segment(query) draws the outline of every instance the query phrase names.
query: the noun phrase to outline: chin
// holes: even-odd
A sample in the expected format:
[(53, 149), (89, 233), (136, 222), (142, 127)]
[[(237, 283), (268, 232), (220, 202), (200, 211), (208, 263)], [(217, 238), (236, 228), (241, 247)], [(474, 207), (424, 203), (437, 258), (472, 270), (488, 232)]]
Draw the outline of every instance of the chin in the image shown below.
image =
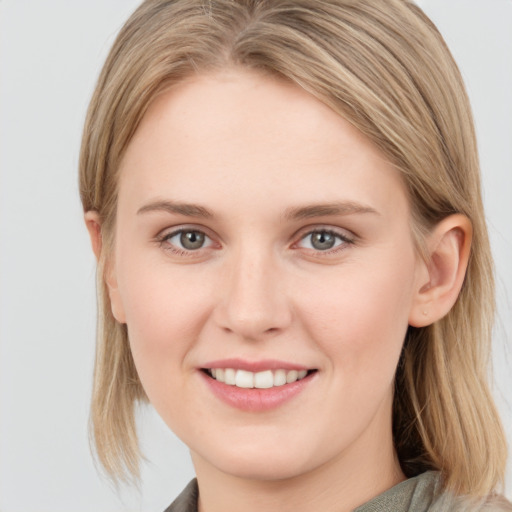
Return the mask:
[(267, 481), (279, 481), (291, 479), (307, 472), (307, 468), (303, 467), (296, 460), (291, 461), (289, 456), (284, 460), (277, 459), (273, 456), (264, 458), (260, 456), (257, 460), (254, 459), (250, 460), (240, 457), (234, 460), (224, 461), (222, 465), (217, 465), (218, 469), (224, 473), (246, 480)]
[(235, 443), (229, 449), (217, 450), (213, 453), (207, 449), (208, 453), (200, 454), (195, 452), (194, 459), (199, 458), (207, 464), (216, 467), (218, 471), (241, 479), (265, 481), (273, 481), (290, 479), (313, 470), (315, 466), (313, 456), (307, 457), (307, 450), (280, 444), (280, 449), (276, 449), (276, 443), (272, 443), (272, 448), (267, 448), (258, 443), (252, 445), (241, 446)]

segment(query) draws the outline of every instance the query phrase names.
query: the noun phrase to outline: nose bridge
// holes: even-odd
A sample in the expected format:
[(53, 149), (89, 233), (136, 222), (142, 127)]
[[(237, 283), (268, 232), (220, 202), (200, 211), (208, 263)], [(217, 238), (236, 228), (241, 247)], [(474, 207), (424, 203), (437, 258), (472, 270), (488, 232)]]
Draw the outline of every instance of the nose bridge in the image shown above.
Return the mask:
[(239, 247), (233, 254), (229, 266), (227, 280), (222, 302), (220, 305), (221, 311), (220, 321), (223, 328), (246, 339), (256, 339), (262, 336), (282, 330), (289, 322), (291, 318), (291, 313), (283, 286), (283, 274), (276, 256), (271, 249), (255, 248), (254, 244), (249, 244)]

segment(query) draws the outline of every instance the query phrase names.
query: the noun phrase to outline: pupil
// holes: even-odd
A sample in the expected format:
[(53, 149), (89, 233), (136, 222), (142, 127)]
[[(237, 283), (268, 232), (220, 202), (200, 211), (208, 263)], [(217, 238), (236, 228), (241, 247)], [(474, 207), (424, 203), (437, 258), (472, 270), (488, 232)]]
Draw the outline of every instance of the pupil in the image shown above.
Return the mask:
[(180, 241), (183, 247), (187, 249), (192, 250), (200, 248), (204, 243), (204, 234), (199, 232), (191, 231), (189, 232), (183, 232), (180, 237)]
[(320, 250), (327, 250), (333, 247), (335, 243), (335, 238), (332, 234), (325, 232), (319, 232), (313, 234), (311, 243), (314, 248)]

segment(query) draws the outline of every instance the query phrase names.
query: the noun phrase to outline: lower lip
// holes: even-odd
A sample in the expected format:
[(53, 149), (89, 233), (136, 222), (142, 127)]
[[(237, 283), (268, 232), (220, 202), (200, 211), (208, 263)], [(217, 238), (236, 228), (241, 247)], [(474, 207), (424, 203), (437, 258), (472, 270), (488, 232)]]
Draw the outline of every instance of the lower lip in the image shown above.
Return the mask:
[(263, 412), (277, 408), (282, 405), (291, 400), (303, 391), (311, 382), (316, 372), (309, 374), (302, 379), (289, 384), (265, 389), (253, 388), (240, 388), (236, 386), (222, 383), (209, 376), (204, 372), (200, 371), (202, 377), (213, 393), (216, 396), (225, 403), (233, 407), (244, 411), (253, 412)]

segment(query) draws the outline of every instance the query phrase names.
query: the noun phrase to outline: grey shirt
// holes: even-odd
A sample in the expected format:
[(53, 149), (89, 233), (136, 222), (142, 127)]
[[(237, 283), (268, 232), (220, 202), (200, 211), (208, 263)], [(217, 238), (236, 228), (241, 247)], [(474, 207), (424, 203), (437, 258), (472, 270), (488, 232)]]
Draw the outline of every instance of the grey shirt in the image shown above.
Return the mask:
[[(418, 476), (404, 481), (355, 509), (354, 512), (468, 512), (491, 512), (512, 511), (512, 506), (499, 497), (481, 502), (470, 501), (466, 499), (456, 498), (449, 494), (441, 492), (440, 473), (433, 471), (428, 471)], [(194, 478), (174, 502), (164, 512), (198, 512), (198, 498), (199, 494), (197, 482)]]

